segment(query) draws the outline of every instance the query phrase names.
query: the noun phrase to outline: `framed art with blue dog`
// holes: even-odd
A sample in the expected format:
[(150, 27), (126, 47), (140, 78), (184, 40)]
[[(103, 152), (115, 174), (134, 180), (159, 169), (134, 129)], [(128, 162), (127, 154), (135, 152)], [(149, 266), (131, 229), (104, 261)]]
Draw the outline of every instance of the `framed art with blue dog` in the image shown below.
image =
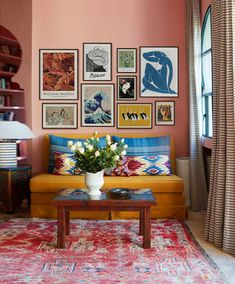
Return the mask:
[(178, 47), (140, 47), (140, 97), (178, 97), (179, 82), (178, 78), (179, 74), (179, 54)]

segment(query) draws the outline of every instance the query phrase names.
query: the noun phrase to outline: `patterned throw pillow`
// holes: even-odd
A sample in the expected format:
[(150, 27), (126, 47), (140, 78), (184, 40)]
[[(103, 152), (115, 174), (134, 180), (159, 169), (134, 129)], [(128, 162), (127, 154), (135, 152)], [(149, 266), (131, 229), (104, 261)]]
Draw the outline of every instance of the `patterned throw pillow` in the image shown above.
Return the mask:
[[(167, 136), (152, 137), (148, 137), (130, 138), (124, 137), (125, 141), (126, 142), (124, 143), (128, 145), (127, 152), (127, 156), (147, 156), (166, 155), (170, 156), (170, 135), (165, 135)], [(119, 142), (122, 138), (123, 137), (116, 136), (112, 136), (112, 140), (115, 142)]]
[[(73, 141), (73, 143), (75, 143), (79, 141), (82, 142), (83, 142), (87, 139), (77, 139), (67, 138), (49, 134), (49, 143), (50, 141), (49, 150), (49, 158), (48, 173), (53, 173), (53, 170), (55, 166), (55, 161), (54, 157), (55, 153), (71, 153), (72, 155), (72, 152), (68, 146), (67, 147), (68, 141)], [(105, 147), (106, 145), (106, 141), (105, 137), (101, 137), (99, 140), (99, 146), (101, 147)]]
[(55, 166), (53, 172), (53, 174), (58, 175), (75, 175), (73, 174), (80, 175), (82, 171), (75, 169), (76, 162), (74, 158), (73, 159), (73, 154), (61, 153), (56, 153), (54, 154), (55, 162)]
[(131, 176), (132, 175), (136, 175), (134, 176), (141, 175), (166, 175), (164, 176), (172, 175), (172, 171), (169, 157), (166, 155), (157, 155), (155, 156), (129, 156), (128, 159), (128, 168)]
[(105, 172), (105, 175), (110, 176), (130, 176), (130, 172), (128, 166), (128, 159), (125, 155), (122, 160), (120, 165), (118, 166), (113, 170), (114, 169), (110, 170), (106, 170)]

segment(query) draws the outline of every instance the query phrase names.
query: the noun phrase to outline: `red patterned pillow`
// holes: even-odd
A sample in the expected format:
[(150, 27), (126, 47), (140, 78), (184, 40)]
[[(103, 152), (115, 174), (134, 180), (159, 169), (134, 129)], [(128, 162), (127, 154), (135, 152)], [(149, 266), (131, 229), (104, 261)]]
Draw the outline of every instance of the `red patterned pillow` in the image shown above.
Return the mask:
[(58, 175), (79, 175), (81, 174), (81, 170), (78, 170), (75, 168), (76, 162), (73, 156), (73, 154), (61, 153), (56, 152), (54, 155), (55, 161), (55, 166), (53, 170), (53, 174)]
[(170, 160), (168, 156), (166, 155), (157, 155), (155, 156), (128, 156), (127, 162), (130, 175), (138, 176), (139, 175), (163, 175), (165, 176), (172, 175), (172, 172)]
[(128, 160), (127, 156), (124, 156), (122, 160), (120, 165), (115, 168), (114, 170), (110, 170), (109, 172), (109, 170), (105, 171), (105, 175), (110, 176), (130, 176), (130, 172), (128, 166)]

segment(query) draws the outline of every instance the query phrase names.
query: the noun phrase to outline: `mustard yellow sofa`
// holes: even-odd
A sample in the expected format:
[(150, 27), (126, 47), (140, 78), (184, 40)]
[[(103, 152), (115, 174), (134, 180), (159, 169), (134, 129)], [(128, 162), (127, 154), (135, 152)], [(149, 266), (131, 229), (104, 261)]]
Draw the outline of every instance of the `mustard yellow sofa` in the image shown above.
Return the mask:
[[(103, 187), (108, 189), (116, 187), (141, 188), (151, 188), (157, 200), (157, 206), (153, 207), (151, 213), (153, 218), (174, 218), (183, 219), (187, 218), (187, 208), (185, 204), (185, 197), (183, 194), (184, 187), (183, 180), (174, 174), (170, 176), (132, 176), (128, 177), (116, 176), (104, 176), (104, 185)], [(84, 181), (84, 176), (59, 176), (46, 173), (49, 157), (49, 136), (45, 134), (44, 139), (44, 152), (43, 152), (45, 172), (31, 178), (30, 184), (31, 196), (31, 216), (33, 217), (56, 218), (56, 210), (51, 201), (59, 189), (66, 188), (85, 188)], [(76, 212), (71, 212), (71, 218), (75, 217), (87, 219), (103, 219), (136, 218), (139, 216), (134, 212), (107, 212), (101, 211), (97, 212), (81, 211)], [(171, 135), (170, 150), (170, 156), (173, 172), (175, 172), (175, 150), (173, 138)], [(90, 134), (52, 134), (62, 137), (78, 139), (86, 138), (90, 137)], [(123, 137), (144, 137), (147, 135), (141, 134), (118, 134), (118, 136)], [(162, 135), (148, 135), (148, 137), (157, 137)]]

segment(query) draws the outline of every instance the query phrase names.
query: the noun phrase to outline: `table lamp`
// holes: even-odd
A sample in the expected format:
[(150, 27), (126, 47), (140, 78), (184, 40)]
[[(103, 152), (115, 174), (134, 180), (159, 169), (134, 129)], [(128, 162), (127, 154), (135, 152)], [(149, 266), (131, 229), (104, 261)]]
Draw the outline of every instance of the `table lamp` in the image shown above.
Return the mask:
[(16, 167), (17, 165), (17, 143), (16, 145), (17, 140), (21, 140), (34, 138), (35, 136), (28, 126), (17, 121), (0, 121), (0, 168)]

